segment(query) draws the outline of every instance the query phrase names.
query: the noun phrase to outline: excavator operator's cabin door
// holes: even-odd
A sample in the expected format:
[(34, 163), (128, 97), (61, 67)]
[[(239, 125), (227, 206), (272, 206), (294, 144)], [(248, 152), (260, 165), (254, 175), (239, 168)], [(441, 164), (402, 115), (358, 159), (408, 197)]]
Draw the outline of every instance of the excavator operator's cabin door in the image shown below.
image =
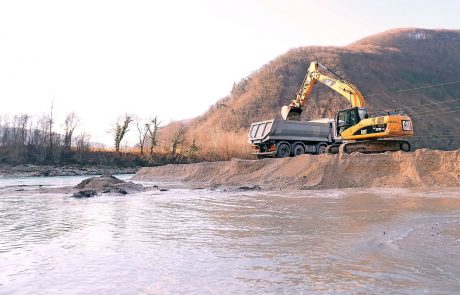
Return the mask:
[(356, 108), (346, 109), (338, 111), (336, 118), (337, 134), (339, 137), (343, 131), (359, 123), (360, 119), (357, 106)]

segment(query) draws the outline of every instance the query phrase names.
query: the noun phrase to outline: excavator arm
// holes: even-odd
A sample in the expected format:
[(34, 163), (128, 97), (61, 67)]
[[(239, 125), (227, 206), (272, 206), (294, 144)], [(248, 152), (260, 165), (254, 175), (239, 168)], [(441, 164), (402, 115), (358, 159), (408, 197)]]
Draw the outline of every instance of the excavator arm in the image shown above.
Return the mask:
[[(282, 117), (286, 120), (300, 120), (300, 115), (308, 97), (315, 83), (318, 81), (322, 83), (340, 94), (349, 101), (352, 107), (361, 107), (365, 106), (364, 98), (356, 86), (345, 80), (328, 68), (316, 61), (315, 62), (311, 62), (301, 87), (298, 92), (295, 99), (287, 106), (284, 106), (281, 110)], [(319, 67), (333, 74), (335, 78), (326, 75), (320, 72)]]

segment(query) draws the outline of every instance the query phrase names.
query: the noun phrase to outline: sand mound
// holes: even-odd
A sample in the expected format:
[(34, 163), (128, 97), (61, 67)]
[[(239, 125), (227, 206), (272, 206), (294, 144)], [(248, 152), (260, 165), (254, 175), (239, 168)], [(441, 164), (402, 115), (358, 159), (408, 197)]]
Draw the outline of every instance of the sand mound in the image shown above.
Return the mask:
[(317, 189), (359, 187), (449, 187), (460, 186), (460, 150), (452, 151), (443, 151), (422, 149), (411, 153), (398, 152), (378, 154), (322, 155), (304, 155), (293, 158), (280, 159), (246, 160), (233, 159), (225, 162), (208, 162), (193, 164), (171, 165), (156, 167), (143, 168), (135, 175), (134, 179), (152, 181), (182, 181), (207, 186), (228, 186), (259, 185), (263, 188), (270, 189)]
[(83, 191), (90, 191), (106, 193), (115, 193), (126, 194), (129, 192), (135, 192), (143, 190), (142, 185), (131, 182), (127, 182), (117, 178), (111, 175), (104, 175), (97, 177), (92, 177), (84, 180), (73, 188), (79, 189)]

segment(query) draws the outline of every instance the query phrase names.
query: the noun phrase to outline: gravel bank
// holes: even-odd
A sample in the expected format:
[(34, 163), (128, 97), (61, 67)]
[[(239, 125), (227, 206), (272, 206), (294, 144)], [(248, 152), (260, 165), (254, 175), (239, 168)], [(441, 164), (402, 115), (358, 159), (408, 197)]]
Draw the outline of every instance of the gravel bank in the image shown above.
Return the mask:
[(117, 174), (134, 174), (140, 169), (136, 167), (118, 168), (120, 167), (98, 166), (86, 167), (78, 166), (49, 166), (27, 165), (19, 165), (15, 166), (5, 165), (0, 165), (0, 176), (19, 177), (24, 177), (51, 176), (69, 176), (92, 175)]
[(140, 169), (132, 179), (144, 181), (182, 181), (191, 186), (218, 187), (252, 186), (257, 185), (264, 189), (282, 190), (291, 189), (325, 189), (359, 187), (455, 187), (460, 186), (460, 149), (455, 151), (445, 151), (422, 149), (409, 153), (400, 152), (377, 154), (364, 154), (356, 153), (348, 155), (304, 155), (293, 158), (279, 159), (249, 160), (232, 159), (231, 161), (168, 165), (157, 167), (148, 167)]

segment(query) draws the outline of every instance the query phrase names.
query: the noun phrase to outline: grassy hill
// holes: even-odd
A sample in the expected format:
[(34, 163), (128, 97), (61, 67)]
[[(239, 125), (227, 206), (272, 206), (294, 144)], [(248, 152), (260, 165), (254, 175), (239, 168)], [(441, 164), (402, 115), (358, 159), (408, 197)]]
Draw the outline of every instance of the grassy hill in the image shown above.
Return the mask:
[[(433, 30), (409, 28), (388, 31), (365, 38), (344, 47), (327, 47), (311, 46), (292, 49), (271, 61), (234, 85), (229, 95), (219, 100), (203, 115), (194, 119), (190, 124), (186, 136), (190, 142), (194, 139), (197, 145), (201, 147), (201, 154), (211, 159), (249, 156), (246, 131), (253, 121), (273, 118), (279, 115), (280, 108), (292, 99), (300, 86), (310, 61), (318, 60), (359, 87), (372, 111), (402, 108), (413, 117), (416, 135), (411, 141), (415, 147), (426, 147), (440, 149), (452, 149), (460, 147), (460, 83), (391, 94), (378, 94), (429, 85), (460, 80), (460, 30)], [(347, 101), (324, 85), (318, 83), (313, 90), (302, 115), (304, 120), (328, 117), (332, 117), (337, 110), (348, 107)]]

